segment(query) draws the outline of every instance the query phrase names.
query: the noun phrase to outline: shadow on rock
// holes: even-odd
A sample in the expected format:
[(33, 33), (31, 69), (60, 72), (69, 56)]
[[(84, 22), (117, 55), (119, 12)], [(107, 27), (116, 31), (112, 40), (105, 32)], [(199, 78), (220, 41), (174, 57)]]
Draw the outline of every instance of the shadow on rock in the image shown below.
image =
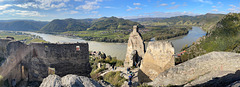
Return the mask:
[(240, 70), (238, 70), (233, 74), (228, 74), (222, 77), (218, 77), (214, 78), (211, 80), (202, 84), (195, 85), (194, 87), (225, 87), (232, 83), (234, 83), (236, 81), (240, 80)]

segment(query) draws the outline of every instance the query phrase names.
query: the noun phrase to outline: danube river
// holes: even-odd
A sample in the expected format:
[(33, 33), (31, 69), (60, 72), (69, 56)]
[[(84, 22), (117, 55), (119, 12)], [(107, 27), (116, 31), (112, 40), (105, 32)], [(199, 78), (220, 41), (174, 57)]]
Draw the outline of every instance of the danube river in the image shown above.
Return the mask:
[[(108, 43), (102, 42), (90, 41), (86, 41), (80, 38), (76, 38), (60, 36), (56, 35), (47, 34), (39, 33), (30, 32), (26, 32), (24, 33), (29, 33), (35, 35), (37, 35), (41, 37), (45, 40), (52, 43), (70, 43), (81, 42), (85, 42), (89, 43), (89, 50), (92, 51), (102, 51), (106, 53), (107, 55), (111, 55), (113, 57), (117, 57), (119, 59), (124, 60), (126, 52), (127, 47), (127, 43)], [(200, 37), (204, 36), (206, 33), (201, 28), (197, 27), (193, 27), (189, 32), (187, 35), (171, 39), (169, 39), (170, 43), (171, 41), (174, 46), (175, 50), (175, 52), (179, 52), (183, 46), (187, 45), (186, 44), (190, 45), (194, 42)], [(146, 45), (147, 47), (147, 42)]]

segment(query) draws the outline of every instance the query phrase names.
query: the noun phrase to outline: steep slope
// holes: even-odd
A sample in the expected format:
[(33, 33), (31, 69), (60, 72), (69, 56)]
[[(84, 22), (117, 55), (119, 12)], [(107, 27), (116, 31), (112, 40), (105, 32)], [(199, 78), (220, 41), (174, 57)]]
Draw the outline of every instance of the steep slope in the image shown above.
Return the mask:
[(188, 51), (180, 58), (182, 58), (181, 60), (185, 61), (188, 59), (190, 59), (200, 55), (214, 51), (226, 51), (235, 52), (239, 53), (240, 51), (240, 37), (239, 39), (240, 33), (240, 13), (229, 13), (228, 15), (224, 16), (222, 20), (217, 23), (211, 30), (213, 30), (208, 33), (208, 35), (203, 37), (196, 42), (197, 43), (184, 50)]
[(92, 19), (66, 19), (62, 20), (56, 19), (52, 21), (45, 26), (40, 30), (43, 32), (58, 32), (73, 31), (83, 31), (90, 27), (91, 23), (94, 20)]
[(47, 24), (48, 22), (35, 21), (29, 20), (16, 20), (14, 21), (6, 21), (0, 22), (0, 30), (5, 30), (20, 31), (36, 31), (40, 30), (43, 26)]
[(108, 17), (103, 17), (99, 19), (91, 25), (91, 27), (86, 30), (124, 30), (131, 29), (133, 25), (139, 25), (137, 26), (141, 28), (144, 27), (140, 24), (139, 23), (128, 20), (123, 19), (123, 18), (112, 17), (106, 18)]

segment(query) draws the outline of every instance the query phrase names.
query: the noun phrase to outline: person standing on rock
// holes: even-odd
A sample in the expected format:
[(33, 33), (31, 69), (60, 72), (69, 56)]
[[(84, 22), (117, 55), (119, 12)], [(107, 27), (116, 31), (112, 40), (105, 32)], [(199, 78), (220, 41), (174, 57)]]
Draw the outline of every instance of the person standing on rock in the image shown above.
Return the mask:
[(134, 76), (130, 75), (129, 76), (129, 81), (132, 81), (132, 77)]

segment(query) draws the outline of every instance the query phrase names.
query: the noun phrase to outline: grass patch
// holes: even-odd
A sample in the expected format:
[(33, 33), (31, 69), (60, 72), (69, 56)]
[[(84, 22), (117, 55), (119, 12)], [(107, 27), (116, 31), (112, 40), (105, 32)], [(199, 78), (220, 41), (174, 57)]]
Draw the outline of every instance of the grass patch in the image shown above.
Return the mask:
[(104, 75), (103, 79), (105, 80), (103, 81), (106, 81), (117, 87), (119, 87), (125, 82), (123, 81), (127, 81), (127, 79), (124, 79), (126, 78), (120, 76), (120, 73), (122, 72), (118, 71), (116, 72), (110, 72), (105, 75)]

